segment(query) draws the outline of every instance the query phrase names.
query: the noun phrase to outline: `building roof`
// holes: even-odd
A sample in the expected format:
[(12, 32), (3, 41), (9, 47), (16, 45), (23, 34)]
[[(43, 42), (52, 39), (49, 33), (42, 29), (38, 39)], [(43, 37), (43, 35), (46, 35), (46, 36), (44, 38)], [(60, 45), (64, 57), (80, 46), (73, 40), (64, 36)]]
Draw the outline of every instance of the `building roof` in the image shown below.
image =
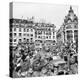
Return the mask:
[(46, 27), (51, 27), (55, 28), (55, 25), (54, 24), (44, 23), (39, 23), (32, 21), (34, 20), (21, 19), (13, 18), (11, 19), (10, 20), (10, 25), (13, 25), (11, 24), (17, 25), (14, 27), (18, 26), (16, 27), (33, 27), (35, 30), (35, 28), (40, 29), (43, 27), (43, 29), (41, 30), (44, 30), (44, 27), (48, 28)]
[(70, 11), (69, 9), (68, 14), (69, 15), (65, 16), (64, 23), (66, 24), (67, 23), (78, 22), (78, 18), (74, 12), (72, 8), (72, 6), (70, 6)]
[(14, 23), (25, 23), (23, 24), (29, 23), (33, 23), (33, 21), (32, 20), (22, 19), (13, 18), (9, 20), (12, 21)]

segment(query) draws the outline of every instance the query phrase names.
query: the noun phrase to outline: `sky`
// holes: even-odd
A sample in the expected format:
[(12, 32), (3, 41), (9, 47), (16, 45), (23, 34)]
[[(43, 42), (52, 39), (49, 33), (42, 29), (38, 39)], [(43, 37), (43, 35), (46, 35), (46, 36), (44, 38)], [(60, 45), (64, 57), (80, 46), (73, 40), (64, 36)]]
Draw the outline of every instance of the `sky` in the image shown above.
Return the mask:
[[(54, 24), (56, 26), (56, 30), (58, 30), (63, 23), (65, 16), (67, 15), (70, 8), (70, 5), (63, 5), (53, 4), (39, 3), (30, 3), (16, 2), (17, 3), (13, 3), (13, 18), (26, 19), (29, 17), (30, 19), (33, 15), (34, 17), (34, 21), (37, 22), (44, 21), (42, 22), (50, 23)], [(73, 10), (74, 10), (74, 12), (78, 17), (78, 7), (73, 5), (71, 5)]]

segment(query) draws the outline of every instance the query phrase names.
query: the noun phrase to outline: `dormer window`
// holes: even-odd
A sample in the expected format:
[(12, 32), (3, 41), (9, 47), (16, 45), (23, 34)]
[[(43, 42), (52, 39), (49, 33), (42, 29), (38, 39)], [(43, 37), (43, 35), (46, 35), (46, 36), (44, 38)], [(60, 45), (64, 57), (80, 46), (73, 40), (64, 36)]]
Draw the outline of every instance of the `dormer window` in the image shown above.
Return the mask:
[(69, 19), (68, 22), (69, 23), (72, 21)]

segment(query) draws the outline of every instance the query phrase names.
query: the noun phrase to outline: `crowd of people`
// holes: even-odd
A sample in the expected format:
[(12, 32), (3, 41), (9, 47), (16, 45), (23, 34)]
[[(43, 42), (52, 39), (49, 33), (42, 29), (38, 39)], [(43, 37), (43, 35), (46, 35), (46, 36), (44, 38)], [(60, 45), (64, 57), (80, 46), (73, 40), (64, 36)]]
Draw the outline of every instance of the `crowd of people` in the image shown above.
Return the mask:
[(52, 47), (50, 46), (43, 46), (43, 48), (39, 50), (36, 49), (34, 44), (29, 43), (25, 42), (21, 42), (13, 49), (12, 60), (13, 72), (13, 76), (14, 78), (25, 77), (33, 77), (46, 76), (61, 75), (76, 74), (78, 73), (78, 57), (76, 56), (78, 56), (77, 52), (78, 54), (77, 48), (78, 48), (76, 44), (77, 43), (67, 42), (64, 44), (64, 43), (60, 45), (56, 44), (53, 48), (53, 45)]

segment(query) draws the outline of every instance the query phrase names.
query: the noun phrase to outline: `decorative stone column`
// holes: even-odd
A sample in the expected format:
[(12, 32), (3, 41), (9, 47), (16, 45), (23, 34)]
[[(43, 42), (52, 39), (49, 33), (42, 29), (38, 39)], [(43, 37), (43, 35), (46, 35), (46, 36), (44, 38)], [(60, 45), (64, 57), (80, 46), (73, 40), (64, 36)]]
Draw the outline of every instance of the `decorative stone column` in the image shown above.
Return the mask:
[(72, 32), (73, 35), (73, 43), (75, 41), (74, 38), (74, 30), (72, 31), (73, 33)]
[(65, 41), (67, 41), (67, 31), (65, 31)]

